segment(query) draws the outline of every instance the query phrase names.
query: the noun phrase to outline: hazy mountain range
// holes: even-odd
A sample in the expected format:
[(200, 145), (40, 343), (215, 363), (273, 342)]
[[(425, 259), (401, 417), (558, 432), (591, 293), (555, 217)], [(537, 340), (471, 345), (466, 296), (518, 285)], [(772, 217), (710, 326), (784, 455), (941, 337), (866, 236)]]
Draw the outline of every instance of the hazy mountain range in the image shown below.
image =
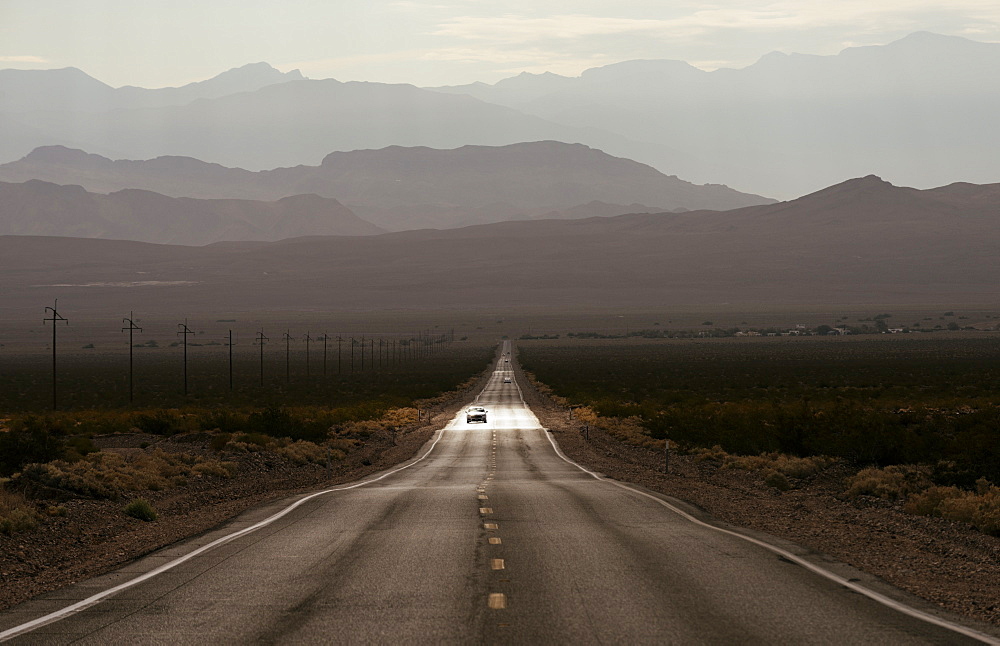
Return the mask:
[[(770, 53), (746, 68), (705, 72), (679, 60), (631, 61), (588, 70), (576, 78), (523, 74), (491, 85), (477, 84), (435, 89), (467, 95), (570, 126), (600, 128), (634, 140), (669, 146), (688, 155), (668, 170), (692, 181), (717, 181), (767, 195), (796, 196), (846, 178), (878, 172), (906, 185), (933, 186), (956, 181), (994, 182), (1000, 177), (1000, 158), (994, 153), (1000, 143), (1000, 129), (994, 125), (1000, 108), (1000, 44), (976, 42), (964, 38), (919, 32), (887, 45), (849, 48), (834, 56)], [(639, 150), (623, 154), (666, 170), (666, 162)]]
[[(705, 209), (721, 210), (774, 201), (716, 185), (699, 186), (664, 174), (646, 165), (612, 156), (582, 145), (548, 141), (496, 147), (468, 146), (452, 150), (395, 147), (328, 154), (319, 166), (300, 166), (255, 172), (179, 157), (163, 157), (145, 161), (113, 160), (64, 147), (41, 147), (19, 161), (0, 166), (0, 181), (19, 182), (38, 179), (59, 184), (75, 184), (102, 194), (133, 187), (177, 197), (274, 200), (307, 192), (336, 199), (363, 218), (389, 230), (444, 228), (505, 220), (544, 217), (582, 217), (636, 212)], [(305, 229), (293, 235), (331, 233)], [(0, 194), (0, 216), (5, 207)], [(153, 240), (148, 235), (134, 239)]]
[(37, 180), (21, 183), (0, 183), (0, 235), (66, 236), (120, 239), (175, 244), (200, 245), (222, 241), (272, 241), (303, 235), (369, 235), (383, 233), (382, 229), (358, 217), (336, 200), (313, 195), (300, 195), (271, 202), (231, 199), (202, 200), (189, 198), (175, 198), (144, 190), (128, 189), (106, 195), (90, 193), (78, 186), (62, 186)]
[(5, 311), (33, 312), (56, 296), (65, 311), (118, 313), (132, 309), (146, 313), (213, 312), (269, 309), (462, 308), (528, 307), (561, 308), (632, 306), (669, 309), (683, 306), (731, 304), (757, 308), (772, 304), (828, 305), (901, 303), (954, 306), (995, 302), (1000, 268), (999, 185), (957, 184), (931, 190), (902, 189), (871, 176), (848, 181), (792, 201), (733, 210), (497, 223), (442, 231), (424, 230), (358, 237), (309, 237), (270, 243), (226, 243), (197, 248), (131, 242), (72, 238), (0, 237), (0, 287)]
[(116, 159), (148, 159), (166, 155), (185, 156), (252, 170), (316, 163), (332, 151), (424, 146), (443, 149), (472, 145), (495, 146), (545, 140), (580, 143), (647, 164), (690, 181), (721, 183), (758, 194), (791, 197), (852, 177), (875, 172), (905, 185), (933, 186), (961, 180), (988, 183), (1000, 177), (1000, 128), (995, 128), (995, 115), (1000, 112), (1000, 44), (982, 43), (956, 37), (918, 33), (884, 46), (848, 48), (835, 57), (772, 53), (747, 68), (704, 72), (680, 61), (632, 61), (588, 70), (579, 77), (525, 74), (493, 84), (429, 89), (405, 85), (303, 79), (296, 71), (283, 74), (265, 64), (249, 65), (197, 84), (167, 89), (110, 88), (77, 70), (0, 71), (0, 161), (14, 161), (40, 146), (61, 145)]

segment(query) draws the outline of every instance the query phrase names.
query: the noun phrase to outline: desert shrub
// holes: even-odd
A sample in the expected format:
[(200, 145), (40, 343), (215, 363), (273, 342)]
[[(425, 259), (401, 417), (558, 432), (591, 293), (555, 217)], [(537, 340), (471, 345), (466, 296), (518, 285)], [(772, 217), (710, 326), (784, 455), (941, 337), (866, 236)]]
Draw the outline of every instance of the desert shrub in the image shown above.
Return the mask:
[(197, 420), (198, 428), (203, 431), (218, 430), (224, 433), (233, 434), (246, 431), (248, 427), (248, 416), (230, 410), (221, 409), (205, 412), (197, 416)]
[(689, 452), (694, 456), (694, 460), (697, 462), (709, 461), (722, 462), (730, 455), (723, 450), (721, 446), (715, 444), (712, 448), (696, 447)]
[(193, 473), (204, 475), (228, 478), (234, 476), (239, 467), (233, 462), (205, 461), (194, 464), (191, 469)]
[(123, 512), (128, 516), (147, 522), (153, 521), (157, 519), (157, 512), (149, 502), (142, 498), (138, 498), (125, 505)]
[(223, 450), (233, 437), (229, 432), (223, 432), (214, 435), (210, 441), (209, 446), (213, 451), (219, 451)]
[(62, 429), (53, 429), (46, 418), (30, 416), (13, 421), (9, 429), (0, 432), (0, 476), (11, 475), (27, 464), (35, 462), (47, 462), (63, 456), (64, 440), (60, 437)]
[(790, 482), (784, 474), (778, 471), (772, 470), (766, 473), (764, 480), (765, 485), (775, 488), (781, 491), (787, 491), (792, 488)]
[(156, 435), (171, 435), (181, 430), (180, 420), (177, 414), (171, 411), (165, 410), (159, 410), (148, 413), (137, 414), (132, 420), (132, 425), (144, 432)]
[(155, 491), (182, 486), (186, 483), (186, 478), (197, 473), (227, 477), (231, 474), (231, 468), (225, 463), (188, 454), (175, 454), (158, 450), (150, 454), (143, 454), (129, 461), (117, 454), (108, 452), (98, 452), (71, 463), (64, 460), (58, 460), (43, 464), (28, 464), (19, 476), (19, 482), (27, 486), (36, 485), (94, 498), (115, 498), (127, 491), (151, 490)]
[(601, 417), (597, 419), (596, 425), (613, 437), (625, 443), (646, 448), (663, 449), (663, 441), (651, 438), (649, 432), (643, 425), (641, 418), (634, 416), (621, 418), (617, 417)]
[(50, 488), (94, 498), (109, 498), (115, 496), (115, 491), (89, 471), (84, 469), (85, 461), (76, 462), (76, 466), (60, 460), (47, 463), (34, 463), (26, 465), (17, 477), (19, 483), (29, 487), (37, 486), (45, 488)]
[(7, 490), (0, 484), (0, 534), (9, 535), (18, 532), (27, 531), (37, 526), (38, 516), (28, 501), (21, 494)]
[(864, 469), (848, 479), (846, 493), (847, 497), (856, 497), (862, 495), (867, 495), (892, 500), (905, 499), (908, 495), (924, 491), (933, 485), (930, 479), (931, 468), (925, 466), (917, 465), (891, 465), (882, 469), (872, 467)]
[(977, 491), (968, 491), (950, 486), (935, 486), (910, 496), (904, 508), (907, 513), (939, 517), (950, 520), (964, 522), (974, 526), (984, 532), (995, 535), (1000, 535), (1000, 489), (984, 478), (977, 481)]
[(96, 452), (99, 450), (94, 444), (90, 437), (82, 435), (78, 435), (67, 439), (64, 446), (64, 458), (70, 461), (76, 460), (88, 454)]
[(0, 516), (0, 533), (8, 535), (33, 529), (37, 526), (37, 515), (29, 509), (19, 508)]
[(766, 453), (755, 456), (741, 456), (727, 455), (722, 459), (724, 468), (736, 468), (748, 470), (769, 470), (782, 474), (783, 476), (801, 479), (815, 474), (827, 468), (838, 461), (827, 456), (811, 456), (802, 458), (786, 454), (772, 453)]
[(274, 442), (273, 438), (261, 433), (247, 433), (235, 437), (233, 442), (248, 445), (252, 445), (258, 448), (262, 448)]
[(336, 451), (340, 451), (346, 454), (348, 452), (357, 447), (360, 443), (359, 439), (351, 438), (344, 438), (334, 437), (327, 442), (326, 444)]
[(342, 451), (330, 448), (306, 441), (299, 440), (276, 449), (277, 453), (285, 457), (294, 463), (301, 465), (309, 463), (324, 464), (329, 454), (332, 459), (341, 460), (346, 456)]

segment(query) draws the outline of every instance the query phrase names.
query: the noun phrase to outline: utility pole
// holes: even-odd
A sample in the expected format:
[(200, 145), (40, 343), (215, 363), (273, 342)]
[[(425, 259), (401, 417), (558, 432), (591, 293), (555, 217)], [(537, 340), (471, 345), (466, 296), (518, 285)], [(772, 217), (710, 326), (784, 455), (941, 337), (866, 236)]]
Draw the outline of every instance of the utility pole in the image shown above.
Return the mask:
[(183, 336), (183, 348), (184, 380), (184, 395), (188, 396), (188, 373), (187, 350), (187, 337), (193, 333), (189, 328), (187, 324), (187, 320), (186, 318), (185, 323), (177, 325), (182, 329), (176, 333)]
[(365, 339), (363, 335), (361, 338), (361, 347), (360, 364), (360, 368), (363, 373), (365, 364)]
[(350, 372), (353, 376), (354, 372), (354, 354), (355, 340), (352, 336), (350, 339), (351, 343), (350, 364)]
[(51, 312), (51, 318), (44, 318), (43, 322), (51, 321), (53, 326), (52, 337), (52, 394), (53, 410), (57, 410), (57, 354), (56, 350), (57, 346), (57, 321), (65, 321), (68, 327), (68, 320), (63, 317), (58, 313), (57, 308), (58, 299), (55, 299), (53, 307), (46, 307), (44, 312)]
[(290, 345), (291, 337), (287, 329), (283, 337), (286, 343), (286, 383), (290, 381)]
[(264, 387), (264, 348), (265, 342), (269, 340), (269, 338), (265, 336), (262, 330), (259, 330), (257, 337), (257, 341), (259, 346), (260, 356), (260, 386)]
[(128, 327), (123, 327), (121, 332), (129, 331), (129, 387), (130, 405), (134, 400), (134, 373), (133, 369), (134, 365), (133, 360), (133, 333), (137, 330), (141, 332), (142, 328), (135, 325), (133, 318), (134, 314), (130, 310), (130, 314), (128, 318), (123, 319), (123, 323), (127, 323)]
[(327, 345), (329, 338), (328, 333), (324, 332), (322, 337), (323, 343), (323, 376), (325, 377), (327, 374)]
[(232, 329), (229, 329), (228, 334), (228, 353), (229, 375), (229, 388), (231, 392), (234, 388), (233, 371), (233, 334)]
[(308, 330), (304, 338), (306, 345), (306, 376), (308, 380), (310, 373), (310, 357), (309, 346), (311, 339), (310, 334)]

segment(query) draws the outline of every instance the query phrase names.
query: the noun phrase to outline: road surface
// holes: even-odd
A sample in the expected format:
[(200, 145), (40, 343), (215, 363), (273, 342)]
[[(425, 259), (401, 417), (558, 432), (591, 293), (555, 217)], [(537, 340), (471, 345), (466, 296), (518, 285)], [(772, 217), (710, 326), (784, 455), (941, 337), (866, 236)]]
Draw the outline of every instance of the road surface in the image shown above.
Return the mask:
[(599, 478), (563, 458), (522, 399), (511, 365), (502, 358), (478, 402), (489, 410), (487, 423), (466, 424), (463, 409), (413, 461), (368, 480), (257, 509), (206, 535), (160, 551), (113, 573), (43, 596), (0, 614), (0, 635), (16, 643), (141, 644), (315, 643), (708, 644), (853, 644), (1000, 643), (994, 638), (932, 623), (890, 606), (904, 595), (890, 592), (887, 606), (848, 586), (846, 566), (824, 564), (815, 554), (795, 563), (806, 551), (785, 545), (776, 552), (685, 516), (683, 507), (662, 497)]

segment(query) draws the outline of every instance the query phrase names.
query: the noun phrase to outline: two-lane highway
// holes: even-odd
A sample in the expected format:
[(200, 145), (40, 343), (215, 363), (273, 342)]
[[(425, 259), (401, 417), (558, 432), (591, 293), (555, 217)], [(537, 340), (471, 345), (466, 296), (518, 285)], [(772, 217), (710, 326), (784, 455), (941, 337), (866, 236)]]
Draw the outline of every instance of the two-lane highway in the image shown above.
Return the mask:
[(487, 423), (467, 423), (463, 409), (413, 461), (365, 481), (258, 509), (211, 533), (154, 554), (122, 570), (33, 600), (0, 615), (0, 634), (19, 643), (666, 643), (689, 644), (752, 643), (864, 643), (907, 644), (1000, 641), (939, 619), (939, 626), (914, 613), (871, 598), (834, 576), (809, 570), (816, 566), (684, 516), (669, 500), (597, 477), (563, 458), (522, 398), (505, 342), (497, 368), (476, 403), (489, 409)]

